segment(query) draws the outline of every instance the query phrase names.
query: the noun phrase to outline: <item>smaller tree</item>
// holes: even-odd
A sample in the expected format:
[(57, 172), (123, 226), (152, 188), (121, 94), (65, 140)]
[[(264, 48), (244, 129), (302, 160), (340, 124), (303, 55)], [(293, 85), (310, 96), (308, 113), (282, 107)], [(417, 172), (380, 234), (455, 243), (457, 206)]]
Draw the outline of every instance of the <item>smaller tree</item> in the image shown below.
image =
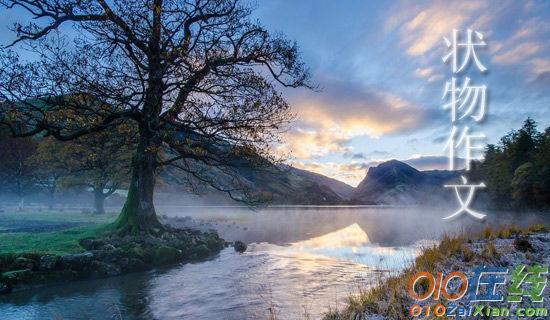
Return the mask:
[(94, 212), (100, 214), (105, 213), (104, 204), (105, 200), (126, 183), (129, 181), (131, 167), (130, 165), (133, 154), (135, 131), (130, 125), (122, 125), (115, 128), (98, 132), (84, 136), (76, 140), (67, 143), (67, 151), (64, 155), (66, 164), (71, 171), (72, 175), (68, 183), (74, 185), (84, 185), (91, 188), (94, 198)]
[(0, 164), (0, 179), (4, 181), (5, 189), (16, 195), (19, 201), (19, 210), (23, 210), (25, 196), (34, 190), (33, 167), (28, 164), (28, 160), (36, 151), (37, 144), (35, 140), (31, 138), (14, 138), (1, 136), (0, 139)]
[(67, 157), (68, 149), (68, 144), (63, 144), (50, 137), (43, 139), (38, 145), (37, 152), (28, 159), (28, 163), (33, 169), (33, 178), (36, 184), (42, 188), (46, 193), (48, 197), (48, 207), (51, 209), (55, 203), (56, 198), (56, 194), (64, 179), (68, 177), (71, 173), (66, 161), (62, 160)]
[(132, 135), (134, 130), (129, 126), (121, 126), (111, 130), (107, 130), (91, 134), (69, 142), (61, 142), (50, 137), (43, 138), (38, 147), (38, 152), (30, 158), (29, 162), (34, 169), (33, 177), (37, 184), (43, 187), (47, 192), (51, 200), (50, 207), (56, 192), (60, 187), (85, 186), (91, 189), (94, 199), (94, 212), (100, 214), (105, 213), (104, 204), (105, 200), (110, 196), (128, 180), (130, 169), (129, 163), (132, 156), (133, 140)]

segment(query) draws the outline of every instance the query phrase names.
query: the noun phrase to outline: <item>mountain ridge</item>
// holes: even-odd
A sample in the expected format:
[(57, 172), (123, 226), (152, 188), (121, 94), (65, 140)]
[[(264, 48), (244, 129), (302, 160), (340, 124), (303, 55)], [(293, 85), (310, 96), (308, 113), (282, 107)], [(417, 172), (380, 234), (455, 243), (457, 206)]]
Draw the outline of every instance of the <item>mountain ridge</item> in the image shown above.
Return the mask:
[(448, 198), (448, 191), (442, 186), (445, 184), (456, 179), (460, 176), (461, 171), (436, 170), (420, 171), (409, 165), (403, 162), (394, 159), (383, 163), (375, 167), (370, 167), (365, 177), (359, 184), (351, 196), (351, 202), (358, 204), (422, 204), (437, 201)]

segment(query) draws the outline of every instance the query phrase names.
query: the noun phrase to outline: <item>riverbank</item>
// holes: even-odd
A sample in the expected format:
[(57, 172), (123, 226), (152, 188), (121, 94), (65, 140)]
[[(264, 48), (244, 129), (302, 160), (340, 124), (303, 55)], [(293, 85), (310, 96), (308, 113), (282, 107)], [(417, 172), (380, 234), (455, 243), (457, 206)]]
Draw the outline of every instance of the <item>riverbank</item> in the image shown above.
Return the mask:
[[(474, 275), (473, 269), (484, 266), (489, 267), (506, 267), (509, 271), (505, 278), (505, 283), (509, 286), (511, 273), (518, 265), (550, 265), (550, 233), (547, 227), (542, 225), (534, 225), (522, 229), (512, 226), (494, 230), (487, 228), (481, 234), (450, 237), (444, 237), (438, 246), (428, 248), (420, 255), (416, 259), (411, 267), (398, 274), (380, 280), (379, 284), (369, 289), (350, 296), (344, 308), (328, 311), (323, 320), (400, 319), (411, 319), (410, 311), (411, 305), (418, 304), (423, 308), (430, 305), (436, 305), (438, 302), (431, 299), (421, 302), (413, 300), (407, 291), (408, 282), (414, 274), (425, 271), (434, 274), (441, 271), (444, 275), (454, 271), (463, 271), (469, 279), (473, 279)], [(510, 307), (510, 319), (518, 319), (518, 316), (513, 316), (518, 308), (539, 308), (550, 309), (550, 299), (546, 290), (544, 302), (540, 303), (533, 303), (527, 296), (519, 303), (496, 302), (487, 305), (494, 307)], [(471, 307), (475, 310), (474, 306), (479, 304), (468, 301), (464, 298), (458, 301), (465, 308)], [(497, 292), (507, 297), (506, 286), (500, 286)], [(445, 300), (441, 302), (446, 305)]]
[(113, 231), (112, 223), (96, 223), (90, 222), (83, 226), (68, 228), (50, 232), (8, 232), (0, 233), (0, 294), (5, 294), (38, 286), (77, 280), (110, 277), (132, 272), (144, 271), (160, 266), (197, 260), (216, 254), (224, 247), (225, 241), (214, 231), (200, 231), (187, 228), (175, 228), (168, 226), (154, 234), (136, 234), (120, 236)]

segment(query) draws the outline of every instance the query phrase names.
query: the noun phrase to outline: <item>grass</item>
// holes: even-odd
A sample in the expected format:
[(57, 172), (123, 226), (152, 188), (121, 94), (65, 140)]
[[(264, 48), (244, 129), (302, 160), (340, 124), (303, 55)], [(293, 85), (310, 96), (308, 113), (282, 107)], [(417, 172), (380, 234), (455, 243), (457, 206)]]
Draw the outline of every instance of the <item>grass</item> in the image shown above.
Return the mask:
[(3, 221), (22, 221), (35, 220), (49, 222), (64, 222), (97, 223), (106, 223), (114, 221), (118, 213), (108, 213), (99, 215), (99, 214), (84, 213), (81, 211), (69, 210), (56, 209), (52, 210), (44, 210), (40, 211), (36, 210), (22, 210), (24, 211), (11, 210), (3, 212), (0, 212), (0, 227)]
[[(479, 234), (467, 236), (458, 236), (452, 237), (444, 236), (438, 246), (427, 248), (415, 260), (413, 265), (398, 275), (393, 275), (378, 281), (377, 285), (367, 290), (362, 290), (358, 293), (349, 297), (346, 307), (342, 310), (331, 310), (325, 315), (324, 320), (363, 319), (365, 311), (377, 314), (381, 314), (391, 319), (408, 319), (407, 309), (409, 305), (409, 299), (406, 290), (408, 281), (416, 272), (423, 271), (434, 272), (438, 265), (453, 257), (468, 263), (480, 259), (484, 261), (496, 261), (500, 257), (493, 242), (497, 238), (509, 238), (517, 236), (523, 236), (548, 231), (547, 226), (540, 224), (535, 224), (528, 227), (522, 228), (512, 225), (503, 227), (496, 230), (487, 227)], [(468, 248), (467, 243), (474, 240), (488, 240), (480, 255)]]
[(50, 223), (74, 223), (85, 224), (82, 226), (74, 227), (57, 231), (41, 232), (30, 232), (0, 233), (0, 254), (21, 253), (43, 253), (58, 255), (80, 252), (83, 250), (78, 243), (80, 239), (88, 237), (100, 237), (109, 231), (112, 223), (116, 217), (116, 214), (110, 213), (99, 215), (72, 210), (26, 210), (22, 211), (12, 210), (4, 212), (0, 212), (0, 230), (3, 222), (16, 222), (24, 226), (28, 221)]
[(80, 252), (83, 250), (78, 243), (80, 239), (88, 237), (100, 237), (108, 232), (111, 228), (111, 224), (101, 224), (88, 226), (72, 228), (61, 231), (38, 233), (12, 233), (0, 234), (0, 254), (11, 253), (22, 253), (24, 252), (45, 253), (57, 255)]

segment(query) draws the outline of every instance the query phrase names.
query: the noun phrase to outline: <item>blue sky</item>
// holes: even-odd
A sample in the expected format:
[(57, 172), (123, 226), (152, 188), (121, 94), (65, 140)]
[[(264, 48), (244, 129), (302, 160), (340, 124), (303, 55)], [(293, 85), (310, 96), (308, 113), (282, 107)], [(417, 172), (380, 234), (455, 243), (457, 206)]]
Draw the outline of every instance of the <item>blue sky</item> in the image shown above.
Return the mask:
[[(550, 1), (399, 1), (263, 0), (258, 2), (254, 16), (271, 31), (280, 32), (297, 41), (319, 91), (301, 89), (285, 90), (285, 94), (299, 118), (285, 135), (286, 143), (277, 147), (278, 152), (293, 154), (289, 161), (295, 166), (324, 174), (356, 186), (364, 176), (368, 167), (392, 158), (404, 160), (420, 169), (446, 168), (447, 162), (443, 148), (451, 129), (450, 114), (443, 109), (441, 97), (445, 83), (452, 75), (450, 68), (441, 61), (447, 49), (442, 37), (450, 37), (453, 28), (461, 30), (472, 28), (484, 34), (487, 48), (477, 53), (489, 72), (484, 76), (471, 67), (465, 74), (477, 85), (486, 84), (490, 91), (488, 114), (484, 122), (474, 125), (476, 131), (487, 134), (487, 142), (494, 143), (512, 128), (518, 128), (527, 116), (532, 116), (543, 127), (550, 126)], [(25, 18), (17, 9), (2, 17), (4, 27), (0, 31), (0, 43), (8, 43), (14, 35), (6, 26)]]
[(299, 118), (286, 135), (287, 142), (279, 148), (293, 153), (292, 161), (295, 166), (322, 173), (355, 185), (363, 178), (368, 167), (381, 161), (393, 158), (407, 160), (419, 169), (444, 168), (448, 165), (443, 148), (450, 132), (451, 125), (449, 112), (443, 110), (441, 97), (445, 83), (452, 75), (450, 68), (441, 61), (447, 50), (442, 36), (450, 37), (453, 28), (463, 30), (470, 28), (482, 32), (488, 47), (477, 52), (482, 62), (490, 71), (484, 76), (471, 66), (462, 76), (469, 76), (476, 85), (486, 84), (489, 89), (488, 115), (485, 121), (470, 126), (487, 135), (487, 142), (494, 143), (512, 128), (518, 128), (528, 115), (536, 119), (541, 127), (550, 126), (550, 2), (546, 1), (334, 1), (300, 1), (270, 0), (259, 2), (255, 15), (268, 29), (281, 32), (298, 43), (320, 91), (290, 90), (285, 93)]

